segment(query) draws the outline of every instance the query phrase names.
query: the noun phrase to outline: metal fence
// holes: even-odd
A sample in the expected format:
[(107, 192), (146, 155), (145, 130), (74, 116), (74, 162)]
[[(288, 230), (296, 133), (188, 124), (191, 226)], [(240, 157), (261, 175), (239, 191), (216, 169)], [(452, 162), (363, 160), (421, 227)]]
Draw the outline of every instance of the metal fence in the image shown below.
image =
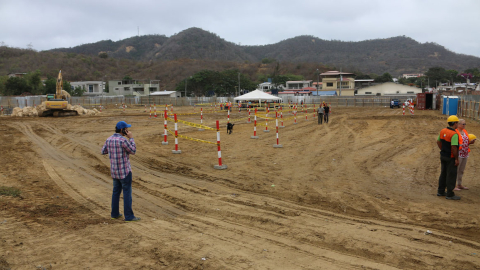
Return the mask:
[[(231, 102), (234, 102), (234, 97), (182, 97), (178, 98), (172, 97), (146, 96), (147, 97), (131, 96), (104, 96), (90, 97), (85, 96), (81, 97), (70, 97), (68, 100), (71, 105), (80, 105), (85, 108), (93, 108), (101, 106), (122, 106), (123, 103), (128, 106), (137, 105), (159, 105), (172, 104), (175, 106), (192, 106), (197, 104)], [(360, 107), (376, 107), (389, 106), (391, 99), (397, 98), (402, 102), (409, 98), (416, 98), (412, 95), (410, 96), (353, 96), (349, 97), (327, 96), (291, 96), (283, 97), (283, 103), (314, 104), (319, 104), (323, 102), (329, 103), (333, 106)], [(15, 107), (23, 108), (26, 106), (34, 106), (39, 105), (46, 100), (46, 96), (28, 96), (24, 97), (0, 97), (0, 106), (4, 107), (4, 112)]]

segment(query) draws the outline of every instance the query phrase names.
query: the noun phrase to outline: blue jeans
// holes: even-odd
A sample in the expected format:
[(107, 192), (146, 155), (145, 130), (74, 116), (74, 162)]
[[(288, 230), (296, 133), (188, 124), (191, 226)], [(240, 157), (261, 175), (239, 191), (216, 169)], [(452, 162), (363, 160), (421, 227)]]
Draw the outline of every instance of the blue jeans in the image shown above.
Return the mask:
[(113, 218), (120, 216), (119, 209), (119, 205), (120, 195), (123, 188), (124, 208), (124, 212), (125, 220), (129, 221), (135, 218), (132, 208), (132, 172), (128, 172), (130, 173), (123, 179), (113, 179), (112, 207), (111, 216)]

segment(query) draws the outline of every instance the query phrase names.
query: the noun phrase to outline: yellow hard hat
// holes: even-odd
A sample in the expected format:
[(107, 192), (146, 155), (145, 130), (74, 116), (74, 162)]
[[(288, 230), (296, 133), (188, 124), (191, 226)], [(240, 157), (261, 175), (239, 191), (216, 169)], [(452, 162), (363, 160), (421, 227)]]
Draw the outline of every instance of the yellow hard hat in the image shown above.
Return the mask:
[(470, 134), (468, 135), (469, 139), (470, 142), (476, 139), (476, 136), (474, 134)]
[(459, 118), (455, 115), (452, 115), (447, 118), (447, 122), (459, 122)]

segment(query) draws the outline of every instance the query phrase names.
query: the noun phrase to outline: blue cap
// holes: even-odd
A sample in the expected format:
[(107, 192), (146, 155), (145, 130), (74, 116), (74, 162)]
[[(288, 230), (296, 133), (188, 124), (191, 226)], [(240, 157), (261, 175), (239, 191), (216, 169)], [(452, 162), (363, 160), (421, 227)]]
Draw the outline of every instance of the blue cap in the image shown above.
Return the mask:
[(120, 129), (127, 128), (131, 127), (131, 125), (126, 123), (125, 121), (121, 121), (116, 124), (116, 129)]

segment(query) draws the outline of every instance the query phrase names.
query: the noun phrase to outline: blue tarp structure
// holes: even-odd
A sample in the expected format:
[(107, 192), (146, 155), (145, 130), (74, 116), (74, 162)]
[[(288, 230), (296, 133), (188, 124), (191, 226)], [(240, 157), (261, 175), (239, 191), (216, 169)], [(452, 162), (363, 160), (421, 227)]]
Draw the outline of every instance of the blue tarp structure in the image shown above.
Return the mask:
[[(337, 96), (337, 92), (335, 91), (318, 91), (318, 96)], [(312, 96), (317, 96), (317, 91), (312, 91)]]

